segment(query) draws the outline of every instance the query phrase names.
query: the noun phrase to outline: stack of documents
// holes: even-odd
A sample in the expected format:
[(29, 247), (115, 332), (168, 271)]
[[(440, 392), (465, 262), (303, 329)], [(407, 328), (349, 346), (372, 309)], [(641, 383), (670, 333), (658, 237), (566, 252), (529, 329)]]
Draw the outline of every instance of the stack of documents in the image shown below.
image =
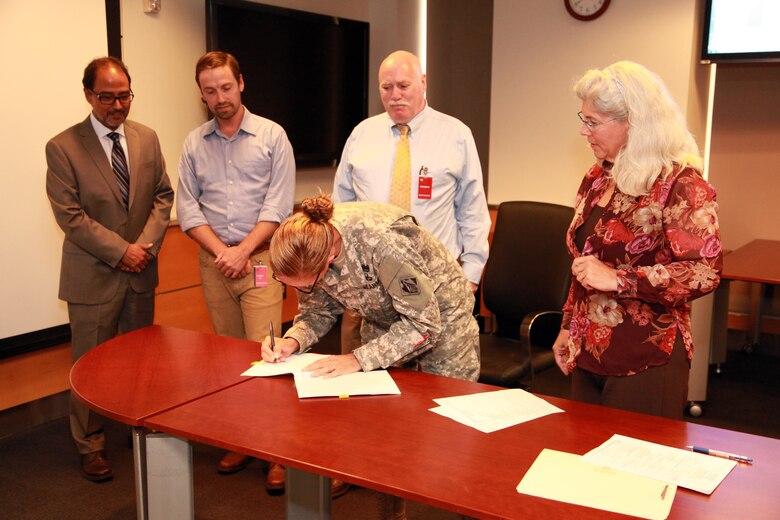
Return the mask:
[(736, 464), (735, 461), (700, 454), (677, 448), (669, 447), (616, 434), (600, 446), (582, 456), (544, 449), (516, 488), (518, 492), (540, 497), (654, 520), (667, 518), (678, 486), (710, 495)]
[(603, 444), (582, 456), (587, 462), (673, 483), (679, 486), (709, 495), (738, 463), (734, 461), (700, 454), (678, 448), (673, 448), (616, 434)]
[(287, 374), (293, 374), (296, 388), (299, 398), (322, 397), (348, 397), (354, 395), (373, 395), (400, 394), (400, 391), (392, 378), (386, 370), (379, 370), (368, 372), (359, 372), (330, 378), (318, 377), (311, 377), (311, 372), (304, 372), (303, 368), (320, 359), (329, 356), (312, 353), (305, 353), (291, 356), (285, 360), (275, 363), (258, 362), (240, 375), (244, 376), (263, 377)]
[(518, 492), (543, 498), (654, 520), (662, 520), (668, 517), (676, 492), (676, 485), (629, 473), (603, 467), (587, 462), (581, 456), (552, 450), (544, 449), (540, 454), (517, 487)]
[(296, 390), (299, 398), (322, 397), (332, 396), (343, 397), (358, 395), (381, 395), (400, 394), (400, 391), (389, 373), (385, 370), (376, 370), (368, 372), (358, 372), (326, 379), (322, 377), (311, 377), (310, 372), (294, 373)]
[(441, 406), (429, 410), (435, 413), (452, 419), (486, 433), (492, 432), (553, 413), (564, 411), (548, 403), (542, 399), (530, 393), (520, 389), (508, 389), (504, 390), (444, 398), (440, 398), (433, 401)]

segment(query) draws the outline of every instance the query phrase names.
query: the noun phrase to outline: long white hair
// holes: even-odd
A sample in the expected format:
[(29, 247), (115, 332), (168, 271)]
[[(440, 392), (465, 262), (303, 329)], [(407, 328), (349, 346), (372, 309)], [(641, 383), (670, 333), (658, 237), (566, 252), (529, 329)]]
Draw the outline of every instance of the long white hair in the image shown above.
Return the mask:
[(600, 70), (594, 69), (587, 71), (575, 84), (574, 91), (580, 100), (590, 102), (595, 109), (613, 119), (628, 120), (629, 126), (627, 142), (616, 157), (612, 171), (618, 189), (627, 195), (638, 196), (648, 193), (658, 176), (671, 171), (675, 163), (683, 167), (690, 167), (702, 172), (702, 161), (695, 140), (687, 128), (682, 112), (670, 95), (666, 86), (658, 76), (641, 65), (628, 61), (620, 61)]

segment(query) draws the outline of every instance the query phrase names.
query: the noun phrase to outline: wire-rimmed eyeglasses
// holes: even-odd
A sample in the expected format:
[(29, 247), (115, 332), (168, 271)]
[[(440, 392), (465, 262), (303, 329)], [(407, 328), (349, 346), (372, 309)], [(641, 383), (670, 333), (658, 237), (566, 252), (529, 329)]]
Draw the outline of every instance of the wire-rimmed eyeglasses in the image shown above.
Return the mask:
[[(319, 279), (321, 273), (318, 273), (313, 282), (310, 286), (306, 287), (298, 287), (286, 284), (294, 288), (302, 293), (307, 294), (311, 293), (314, 289)], [(280, 283), (284, 283), (276, 277), (276, 273), (272, 273), (272, 278)]]
[(591, 131), (602, 125), (616, 120), (617, 119), (610, 119), (606, 121), (601, 122), (597, 121), (584, 117), (581, 110), (577, 115), (582, 123)]
[(117, 99), (124, 105), (130, 103), (134, 97), (134, 93), (132, 91), (124, 92), (118, 94), (108, 93), (97, 93), (91, 90), (89, 90), (99, 101), (101, 104), (108, 105), (113, 105)]

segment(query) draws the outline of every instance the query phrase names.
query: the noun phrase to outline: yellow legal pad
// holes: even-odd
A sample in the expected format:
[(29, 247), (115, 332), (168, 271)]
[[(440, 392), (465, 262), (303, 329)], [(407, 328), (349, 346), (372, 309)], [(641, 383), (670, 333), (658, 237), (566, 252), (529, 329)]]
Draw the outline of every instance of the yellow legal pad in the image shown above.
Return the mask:
[(662, 520), (668, 517), (676, 491), (675, 485), (621, 471), (597, 466), (584, 461), (581, 456), (544, 448), (517, 487), (518, 492), (539, 497), (654, 520)]

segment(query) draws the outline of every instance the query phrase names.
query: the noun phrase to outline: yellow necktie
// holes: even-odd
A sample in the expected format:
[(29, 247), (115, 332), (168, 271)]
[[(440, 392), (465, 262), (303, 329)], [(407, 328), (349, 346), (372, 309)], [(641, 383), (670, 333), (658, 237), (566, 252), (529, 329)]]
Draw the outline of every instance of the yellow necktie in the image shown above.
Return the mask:
[(393, 170), (393, 176), (391, 186), (389, 202), (407, 211), (410, 211), (411, 193), (411, 174), (409, 142), (408, 138), (409, 126), (404, 124), (395, 125), (399, 130), (401, 134), (398, 141)]

